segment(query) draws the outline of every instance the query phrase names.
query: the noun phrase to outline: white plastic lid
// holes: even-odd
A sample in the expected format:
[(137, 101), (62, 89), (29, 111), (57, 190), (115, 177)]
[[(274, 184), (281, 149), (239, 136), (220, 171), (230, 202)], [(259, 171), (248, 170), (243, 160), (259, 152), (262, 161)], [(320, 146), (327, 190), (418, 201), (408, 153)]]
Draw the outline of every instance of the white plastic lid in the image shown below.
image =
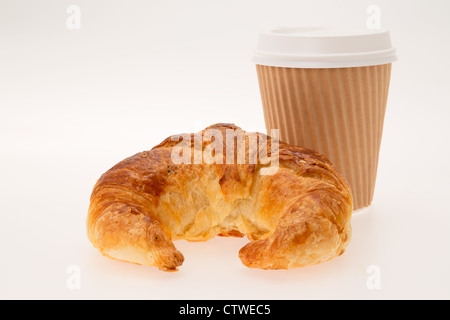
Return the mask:
[(366, 66), (378, 65), (391, 63), (397, 60), (395, 49), (391, 43), (389, 31), (385, 30), (372, 30), (361, 28), (310, 27), (302, 27), (298, 28), (277, 28), (260, 34), (256, 50), (254, 52), (253, 62), (259, 65), (299, 68), (336, 68)]

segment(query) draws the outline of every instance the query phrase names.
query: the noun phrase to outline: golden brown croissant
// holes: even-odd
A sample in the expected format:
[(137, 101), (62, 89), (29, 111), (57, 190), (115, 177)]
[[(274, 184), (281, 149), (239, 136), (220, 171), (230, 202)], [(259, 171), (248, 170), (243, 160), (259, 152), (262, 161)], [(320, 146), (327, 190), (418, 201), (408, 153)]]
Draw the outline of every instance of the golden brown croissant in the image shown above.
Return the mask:
[[(245, 159), (253, 158), (257, 161), (239, 161), (240, 154), (237, 147), (232, 150), (231, 159), (226, 158), (228, 151), (221, 153), (214, 150), (211, 155), (222, 161), (198, 160), (198, 151), (205, 153), (213, 142), (226, 143), (216, 139), (204, 139), (197, 143), (195, 134), (188, 135), (191, 164), (173, 162), (173, 155), (180, 142), (171, 137), (149, 151), (139, 153), (119, 163), (104, 174), (98, 181), (92, 193), (87, 222), (87, 230), (90, 241), (104, 255), (114, 259), (145, 265), (154, 266), (166, 271), (175, 271), (182, 263), (185, 257), (174, 247), (173, 240), (205, 241), (216, 236), (246, 236), (252, 241), (240, 249), (239, 256), (243, 264), (249, 267), (265, 269), (287, 269), (320, 263), (341, 255), (350, 241), (351, 231), (352, 196), (349, 186), (328, 160), (316, 152), (279, 142), (276, 155), (272, 150), (274, 139), (258, 133), (259, 140), (265, 139), (267, 156), (278, 161), (278, 168), (272, 173), (261, 173), (272, 165), (261, 158), (250, 138), (251, 134), (243, 133)], [(204, 130), (214, 130), (224, 133), (243, 131), (231, 124), (216, 124)], [(237, 143), (237, 136), (232, 138), (234, 147)]]

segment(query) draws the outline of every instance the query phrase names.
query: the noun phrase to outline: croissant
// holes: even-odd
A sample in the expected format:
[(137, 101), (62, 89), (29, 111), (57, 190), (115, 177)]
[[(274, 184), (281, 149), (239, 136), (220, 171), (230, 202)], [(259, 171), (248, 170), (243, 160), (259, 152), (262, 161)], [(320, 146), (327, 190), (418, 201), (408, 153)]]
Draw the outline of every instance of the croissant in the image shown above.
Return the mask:
[[(353, 202), (349, 185), (326, 158), (318, 153), (304, 148), (291, 146), (263, 134), (257, 133), (258, 144), (252, 143), (252, 135), (231, 124), (215, 124), (196, 134), (185, 134), (182, 142), (179, 137), (169, 137), (150, 151), (141, 152), (120, 162), (100, 177), (92, 192), (87, 220), (87, 234), (90, 241), (103, 255), (117, 260), (156, 267), (165, 271), (175, 271), (185, 261), (182, 253), (175, 248), (173, 240), (204, 241), (217, 236), (247, 237), (251, 241), (238, 252), (243, 265), (251, 268), (270, 269), (288, 269), (316, 264), (329, 260), (342, 254), (350, 241), (351, 233), (351, 217)], [(195, 138), (206, 134), (210, 130), (224, 134), (241, 133), (241, 141), (238, 134), (231, 135), (232, 146), (223, 153), (230, 139), (218, 139), (216, 135), (200, 140)], [(174, 162), (174, 154), (180, 156)], [(182, 163), (179, 159), (191, 160)], [(267, 153), (262, 157), (261, 150)], [(236, 147), (241, 142), (241, 149)], [(184, 149), (179, 146), (184, 143)]]

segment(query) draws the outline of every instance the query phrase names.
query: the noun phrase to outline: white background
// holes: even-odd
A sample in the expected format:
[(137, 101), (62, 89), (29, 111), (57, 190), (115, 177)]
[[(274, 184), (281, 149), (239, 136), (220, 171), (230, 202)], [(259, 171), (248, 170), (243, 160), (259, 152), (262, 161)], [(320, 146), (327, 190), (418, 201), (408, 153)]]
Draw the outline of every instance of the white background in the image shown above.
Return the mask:
[[(450, 204), (450, 154), (449, 150), (450, 82), (448, 75), (450, 68), (450, 1), (413, 0), (366, 1), (362, 0), (270, 1), (167, 0), (131, 1), (46, 0), (42, 1), (1, 0), (0, 8), (0, 298), (77, 299), (81, 298), (170, 299), (311, 299), (325, 298), (384, 299), (450, 298)], [(89, 243), (85, 234), (85, 221), (91, 189), (99, 176), (117, 162), (139, 151), (147, 150), (171, 134), (198, 131), (215, 122), (232, 122), (249, 131), (265, 131), (255, 69), (250, 60), (259, 30), (275, 26), (366, 26), (366, 8), (373, 4), (380, 6), (382, 27), (389, 29), (400, 60), (394, 64), (375, 197), (370, 213), (353, 217), (353, 239), (346, 253), (337, 259), (321, 265), (288, 271), (267, 271), (248, 269), (241, 264), (237, 254), (247, 239), (217, 238), (205, 243), (176, 242), (186, 261), (177, 273), (165, 273), (153, 268), (112, 261), (100, 255)], [(81, 30), (69, 30), (66, 25), (68, 6), (73, 4), (81, 8)], [(367, 286), (367, 267), (376, 265), (381, 272), (381, 289), (372, 291)], [(76, 265), (81, 273), (81, 289), (72, 291), (67, 285), (70, 265)]]

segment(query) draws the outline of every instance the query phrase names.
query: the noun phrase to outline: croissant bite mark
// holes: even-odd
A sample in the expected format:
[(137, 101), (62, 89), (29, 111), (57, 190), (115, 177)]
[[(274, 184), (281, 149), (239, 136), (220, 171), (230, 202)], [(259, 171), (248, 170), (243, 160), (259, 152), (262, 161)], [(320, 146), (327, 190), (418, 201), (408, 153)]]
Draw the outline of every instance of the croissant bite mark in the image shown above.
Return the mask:
[[(250, 242), (240, 250), (239, 256), (243, 264), (249, 267), (265, 269), (290, 269), (324, 262), (342, 254), (351, 237), (351, 226), (352, 198), (349, 185), (326, 158), (313, 151), (279, 142), (276, 154), (270, 151), (275, 140), (260, 133), (267, 143), (267, 155), (279, 163), (273, 174), (262, 174), (262, 170), (271, 166), (256, 155), (255, 163), (227, 163), (223, 152), (223, 161), (211, 163), (204, 160), (199, 164), (174, 163), (172, 153), (179, 142), (169, 138), (149, 151), (139, 153), (119, 163), (102, 175), (93, 189), (87, 220), (87, 230), (89, 241), (104, 255), (117, 260), (157, 267), (162, 270), (173, 271), (183, 263), (184, 257), (174, 246), (173, 240), (204, 241), (217, 236), (247, 236)], [(249, 135), (244, 134), (244, 149), (246, 159), (253, 157), (261, 151), (250, 142)], [(190, 146), (192, 161), (196, 151), (204, 151), (214, 140), (194, 144), (195, 136), (191, 133), (192, 141)], [(237, 131), (241, 129), (231, 124), (216, 124), (204, 130), (217, 129), (224, 135), (231, 130)], [(234, 161), (238, 158), (238, 148), (234, 148)]]

